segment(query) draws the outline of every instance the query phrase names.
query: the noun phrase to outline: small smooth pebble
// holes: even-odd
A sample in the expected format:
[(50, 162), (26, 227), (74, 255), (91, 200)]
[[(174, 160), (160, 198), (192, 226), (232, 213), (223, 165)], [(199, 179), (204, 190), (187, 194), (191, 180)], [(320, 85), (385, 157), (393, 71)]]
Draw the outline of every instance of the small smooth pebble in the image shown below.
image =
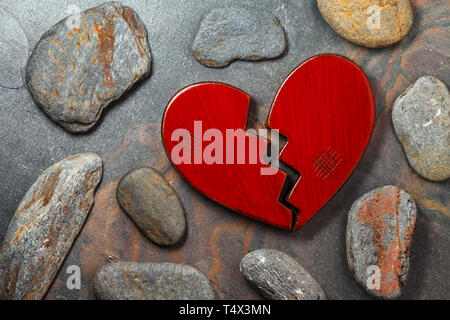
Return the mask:
[(365, 288), (367, 292), (376, 297), (386, 299), (393, 299), (399, 297), (406, 282), (409, 265), (409, 256), (416, 218), (416, 209), (415, 202), (406, 191), (395, 186), (386, 186), (372, 191), (357, 199), (349, 211), (346, 236), (346, 248), (348, 264), (358, 283)]
[(192, 266), (179, 264), (165, 263), (143, 263), (121, 262), (114, 262), (105, 265), (98, 270), (94, 278), (94, 292), (97, 298), (103, 300), (214, 300), (214, 292), (208, 280), (202, 273)]
[(95, 125), (104, 109), (113, 101), (120, 97), (138, 81), (150, 73), (151, 57), (147, 36), (146, 28), (136, 13), (132, 9), (115, 2), (108, 2), (96, 7), (85, 11), (76, 16), (70, 16), (58, 23), (43, 35), (36, 46), (28, 63), (26, 78), (28, 87), (33, 97), (49, 117), (67, 130), (74, 133), (87, 131)]
[(414, 14), (409, 0), (360, 0), (356, 1), (342, 0), (317, 0), (318, 7), (323, 17), (330, 26), (341, 36), (351, 42), (361, 46), (372, 48), (379, 48), (389, 46), (398, 42), (406, 36), (410, 30), (412, 26), (414, 18)]
[(271, 13), (265, 10), (256, 8), (232, 6), (228, 7), (215, 8), (203, 17), (200, 28), (194, 40), (192, 51), (195, 58), (201, 63), (209, 67), (223, 67), (229, 65), (232, 61), (239, 60), (257, 60), (272, 59), (278, 57), (283, 54), (286, 48), (286, 40), (284, 31), (277, 18)]
[(268, 299), (277, 300), (322, 300), (326, 299), (325, 294), (314, 278), (296, 261), (285, 253), (276, 250), (268, 249), (260, 249), (247, 254), (241, 261), (240, 266), (240, 270), (246, 279), (259, 290), (262, 295)]
[(392, 116), (395, 131), (399, 139), (402, 144), (410, 164), (418, 174), (425, 178), (434, 181), (442, 181), (450, 178), (450, 95), (447, 86), (439, 80), (431, 76), (426, 76), (420, 78), (401, 95), (397, 99), (393, 107)]
[(102, 175), (102, 161), (97, 155), (89, 153), (72, 156), (57, 163), (46, 170), (41, 174), (25, 195), (13, 217), (5, 236), (0, 251), (0, 299), (23, 300), (34, 300), (41, 299), (46, 293), (82, 227), (89, 213), (94, 200), (94, 193)]
[(0, 9), (0, 60), (0, 86), (14, 89), (19, 88), (24, 86), (24, 81), (22, 77), (28, 58), (28, 52), (29, 48), (26, 36), (23, 30), (15, 18), (11, 16), (8, 12), (1, 8)]
[(164, 177), (151, 167), (139, 167), (126, 174), (119, 182), (116, 193), (117, 199), (122, 208), (136, 224), (143, 233), (151, 240), (160, 245), (172, 245), (179, 241), (185, 233), (186, 225), (186, 221), (183, 206), (175, 191), (164, 178)]

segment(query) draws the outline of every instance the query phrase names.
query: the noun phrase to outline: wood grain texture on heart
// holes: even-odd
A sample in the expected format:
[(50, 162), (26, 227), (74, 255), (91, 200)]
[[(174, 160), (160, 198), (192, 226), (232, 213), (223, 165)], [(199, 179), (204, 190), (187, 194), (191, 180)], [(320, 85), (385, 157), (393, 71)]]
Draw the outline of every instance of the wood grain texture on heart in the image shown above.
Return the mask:
[[(251, 217), (290, 230), (292, 223), (292, 215), (290, 210), (278, 201), (286, 176), (285, 172), (279, 171), (274, 175), (261, 175), (261, 169), (271, 167), (260, 161), (267, 148), (268, 141), (255, 136), (244, 133), (246, 139), (245, 150), (238, 150), (238, 144), (234, 143), (234, 164), (226, 164), (226, 158), (221, 163), (207, 164), (203, 158), (203, 153), (210, 142), (203, 143), (204, 133), (211, 129), (217, 130), (222, 137), (226, 137), (226, 130), (233, 129), (240, 129), (245, 130), (250, 100), (250, 96), (238, 89), (228, 85), (217, 83), (200, 83), (189, 86), (177, 93), (168, 104), (163, 119), (162, 132), (165, 148), (169, 157), (177, 169), (191, 185), (207, 196), (231, 209), (242, 213)], [(185, 141), (190, 151), (189, 160), (175, 165), (172, 153), (181, 140)], [(244, 151), (246, 156), (257, 150), (250, 150), (252, 144), (257, 146), (258, 157), (255, 164), (238, 164), (237, 154)], [(201, 123), (201, 132), (196, 134), (195, 129), (195, 122)], [(183, 137), (177, 136), (174, 142), (172, 137), (179, 129)], [(224, 146), (222, 154), (226, 157)], [(222, 146), (227, 143), (222, 140)]]
[[(324, 54), (310, 58), (292, 71), (283, 83), (276, 95), (267, 120), (267, 129), (277, 129), (287, 140), (280, 153), (280, 160), (299, 173), (300, 177), (285, 199), (279, 199), (288, 174), (280, 170), (272, 175), (263, 175), (260, 170), (270, 168), (262, 159), (269, 145), (268, 140), (245, 131), (251, 96), (229, 85), (212, 82), (193, 84), (176, 93), (167, 105), (162, 122), (162, 137), (167, 154), (176, 168), (191, 185), (210, 198), (227, 207), (255, 219), (289, 230), (297, 229), (312, 217), (338, 190), (356, 167), (369, 141), (373, 129), (375, 112), (373, 96), (369, 81), (362, 70), (352, 61), (334, 54)], [(235, 143), (228, 148), (227, 130), (242, 130), (246, 143), (242, 145)], [(214, 155), (214, 161), (202, 159), (205, 152)], [(287, 203), (298, 209), (298, 213), (292, 212)], [(257, 161), (250, 162), (251, 156), (257, 153)], [(239, 157), (244, 154), (245, 161), (239, 163)], [(229, 157), (236, 161), (228, 162)]]
[(375, 114), (374, 98), (370, 84), (364, 72), (353, 62), (341, 56), (330, 54), (322, 54), (308, 59), (293, 71), (283, 83), (275, 97), (267, 122), (267, 127), (279, 130), (287, 139), (280, 156), (281, 161), (298, 171), (301, 176), (286, 200), (301, 211), (294, 229), (298, 228), (308, 221), (340, 188), (356, 167), (369, 141), (374, 126)]

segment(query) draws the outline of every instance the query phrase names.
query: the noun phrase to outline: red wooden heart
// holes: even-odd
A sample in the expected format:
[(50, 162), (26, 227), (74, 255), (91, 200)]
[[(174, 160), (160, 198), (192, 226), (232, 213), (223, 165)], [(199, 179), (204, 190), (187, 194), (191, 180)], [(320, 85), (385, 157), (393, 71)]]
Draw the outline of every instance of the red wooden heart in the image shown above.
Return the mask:
[[(173, 164), (191, 185), (207, 196), (223, 205), (253, 218), (287, 229), (297, 229), (313, 216), (334, 194), (346, 180), (357, 164), (369, 140), (374, 121), (374, 102), (369, 82), (361, 69), (352, 62), (340, 56), (327, 54), (313, 57), (302, 64), (291, 73), (280, 88), (275, 98), (267, 123), (268, 128), (279, 130), (288, 139), (281, 152), (281, 160), (300, 173), (300, 179), (285, 200), (300, 210), (298, 215), (293, 217), (291, 210), (281, 203), (279, 198), (287, 175), (279, 170), (273, 175), (261, 175), (262, 170), (271, 168), (260, 159), (268, 148), (268, 141), (251, 133), (243, 132), (246, 128), (250, 96), (238, 89), (221, 83), (199, 83), (184, 88), (171, 99), (165, 111), (162, 126), (163, 142), (167, 153)], [(228, 147), (227, 130), (243, 130), (237, 134), (246, 139), (245, 145), (236, 144)]]

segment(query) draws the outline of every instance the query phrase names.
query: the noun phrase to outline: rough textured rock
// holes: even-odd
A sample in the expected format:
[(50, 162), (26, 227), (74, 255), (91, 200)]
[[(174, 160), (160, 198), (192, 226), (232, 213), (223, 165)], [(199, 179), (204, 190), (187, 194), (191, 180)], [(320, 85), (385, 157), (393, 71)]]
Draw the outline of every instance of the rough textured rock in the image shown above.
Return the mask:
[(444, 83), (434, 77), (428, 76), (420, 78), (401, 95), (395, 102), (392, 113), (393, 122), (396, 133), (403, 146), (409, 162), (414, 169), (423, 177), (435, 181), (441, 181), (450, 177), (450, 95), (448, 89)]
[(0, 86), (8, 88), (18, 88), (23, 86), (24, 82), (22, 76), (28, 57), (28, 41), (21, 27), (14, 17), (11, 16), (8, 12), (1, 8), (0, 9), (0, 58)]
[(27, 66), (27, 84), (34, 98), (42, 107), (49, 117), (71, 132), (81, 132), (86, 131), (95, 125), (105, 107), (118, 98), (136, 82), (150, 73), (151, 58), (146, 29), (139, 17), (133, 10), (117, 3), (110, 2), (85, 11), (81, 14), (78, 27), (72, 27), (71, 16), (61, 21), (44, 34), (36, 46)]
[(210, 300), (214, 299), (214, 292), (208, 280), (202, 273), (192, 266), (178, 264), (164, 263), (159, 264), (152, 263), (113, 262), (106, 265), (99, 269), (94, 278), (94, 291), (97, 298), (104, 300)]
[(0, 298), (5, 299), (39, 299), (43, 297), (77, 236), (80, 231), (94, 201), (94, 191), (100, 181), (102, 173), (102, 161), (96, 154), (79, 154), (60, 161), (43, 172), (25, 195), (11, 221), (0, 250)]
[(284, 253), (276, 250), (266, 249), (259, 249), (248, 254), (241, 260), (240, 269), (246, 279), (261, 292), (262, 295), (269, 299), (280, 300), (323, 300), (327, 298), (320, 286), (310, 274), (296, 261)]
[(164, 245), (170, 245), (174, 244), (181, 239), (185, 232), (186, 224), (185, 216), (183, 206), (176, 193), (162, 175), (150, 167), (139, 167), (126, 174), (119, 182), (116, 193), (117, 199), (121, 207), (130, 217), (144, 234), (157, 244)]
[(203, 64), (209, 67), (222, 67), (226, 66), (235, 60), (259, 60), (276, 58), (284, 53), (286, 46), (286, 41), (284, 31), (276, 17), (266, 10), (247, 7), (241, 7), (234, 6), (228, 7), (215, 8), (203, 17), (200, 28), (195, 38), (192, 50), (194, 57)]
[[(329, 25), (340, 35), (349, 41), (362, 46), (373, 48), (385, 47), (393, 44), (399, 41), (406, 36), (413, 24), (414, 14), (409, 0), (361, 0), (357, 1), (339, 0), (317, 0), (318, 7), (322, 15)], [(379, 16), (377, 11), (372, 11), (372, 8), (378, 8)], [(379, 18), (379, 25), (377, 25), (377, 15)]]
[[(377, 297), (387, 299), (399, 298), (406, 281), (409, 267), (409, 255), (416, 218), (416, 207), (414, 201), (406, 191), (394, 186), (386, 186), (372, 191), (359, 198), (350, 209), (347, 226), (346, 241), (347, 261), (357, 281), (361, 285), (371, 294)], [(374, 277), (376, 273), (375, 269), (379, 271), (379, 288)]]

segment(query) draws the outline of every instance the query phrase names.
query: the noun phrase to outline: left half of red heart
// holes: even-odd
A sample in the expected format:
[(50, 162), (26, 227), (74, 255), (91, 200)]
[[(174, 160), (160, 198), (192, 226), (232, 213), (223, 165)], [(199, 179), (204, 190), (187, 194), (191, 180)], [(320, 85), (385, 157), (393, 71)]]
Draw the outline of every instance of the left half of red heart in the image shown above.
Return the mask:
[(268, 147), (269, 141), (246, 129), (251, 96), (232, 86), (219, 83), (199, 83), (187, 87), (178, 92), (169, 102), (163, 117), (162, 128), (162, 136), (165, 149), (172, 163), (192, 186), (208, 197), (233, 210), (255, 219), (286, 229), (290, 230), (293, 222), (291, 210), (278, 201), (286, 178), (286, 173), (270, 167), (263, 159)]

